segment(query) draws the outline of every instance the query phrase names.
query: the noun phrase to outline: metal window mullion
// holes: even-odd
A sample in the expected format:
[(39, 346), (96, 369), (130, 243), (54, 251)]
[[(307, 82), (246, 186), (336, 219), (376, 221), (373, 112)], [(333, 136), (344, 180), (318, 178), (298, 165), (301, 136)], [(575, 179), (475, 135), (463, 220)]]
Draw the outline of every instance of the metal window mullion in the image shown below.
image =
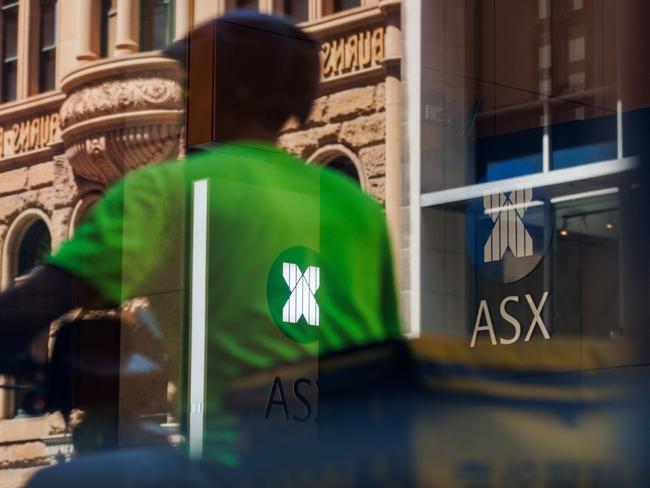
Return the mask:
[(203, 451), (205, 412), (206, 360), (207, 311), (207, 298), (208, 276), (207, 262), (208, 256), (208, 208), (209, 188), (207, 178), (193, 182), (192, 209), (190, 315), (189, 396), (188, 433), (189, 455), (194, 459), (201, 459)]

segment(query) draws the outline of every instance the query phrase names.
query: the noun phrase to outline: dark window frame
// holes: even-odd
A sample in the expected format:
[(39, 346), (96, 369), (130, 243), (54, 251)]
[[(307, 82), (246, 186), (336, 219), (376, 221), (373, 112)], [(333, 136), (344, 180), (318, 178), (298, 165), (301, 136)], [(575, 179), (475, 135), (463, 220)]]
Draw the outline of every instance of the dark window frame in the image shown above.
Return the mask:
[[(1, 67), (0, 86), (0, 103), (4, 103), (13, 101), (17, 99), (18, 85), (17, 81), (18, 73), (18, 67), (19, 15), (20, 4), (19, 0), (7, 1), (0, 0), (0, 63)], [(10, 10), (15, 10), (16, 26), (15, 35), (16, 55), (10, 57), (6, 56), (7, 44), (5, 24), (5, 17)], [(13, 65), (13, 69), (15, 80), (13, 89), (13, 93), (9, 94), (7, 84), (8, 74), (12, 71), (5, 68), (9, 65)]]

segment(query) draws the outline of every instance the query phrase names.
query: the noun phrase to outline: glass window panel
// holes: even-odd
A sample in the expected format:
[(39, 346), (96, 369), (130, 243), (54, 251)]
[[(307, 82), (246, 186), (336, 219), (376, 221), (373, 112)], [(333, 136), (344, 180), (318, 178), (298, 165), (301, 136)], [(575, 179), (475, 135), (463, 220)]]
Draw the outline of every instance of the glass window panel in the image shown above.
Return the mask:
[(257, 0), (235, 0), (231, 8), (238, 9), (249, 9), (258, 10), (259, 6), (259, 1)]
[(583, 164), (614, 159), (617, 157), (617, 123), (615, 115), (580, 121), (572, 121), (552, 126), (550, 130), (552, 146), (552, 165), (554, 169), (558, 169)]
[(308, 20), (309, 16), (309, 0), (283, 0), (280, 2), (280, 8), (275, 8), (285, 15), (291, 18), (296, 22), (302, 22)]
[(38, 70), (39, 74), (38, 85), (40, 92), (51, 90), (55, 88), (56, 64), (56, 1), (50, 0), (44, 0), (41, 2), (39, 62)]
[(44, 0), (41, 4), (41, 48), (52, 46), (55, 46), (56, 42), (56, 1)]
[(5, 102), (11, 101), (16, 99), (17, 63), (16, 61), (2, 63), (2, 101)]
[(116, 36), (116, 23), (117, 19), (116, 4), (116, 0), (102, 0), (101, 6), (100, 45), (100, 57), (110, 57), (113, 55)]
[(18, 9), (17, 7), (4, 8), (2, 12), (3, 32), (3, 58), (13, 58), (17, 56), (17, 31)]
[(172, 0), (157, 0), (153, 1), (145, 1), (141, 2), (141, 29), (140, 42), (142, 51), (146, 51), (162, 49), (168, 45), (171, 40), (171, 23), (173, 19), (171, 14)]
[(39, 68), (39, 91), (43, 92), (55, 89), (56, 80), (55, 78), (56, 68), (56, 50), (47, 50), (41, 53)]
[(323, 5), (323, 14), (328, 15), (339, 12), (349, 9), (361, 6), (361, 0), (324, 0)]

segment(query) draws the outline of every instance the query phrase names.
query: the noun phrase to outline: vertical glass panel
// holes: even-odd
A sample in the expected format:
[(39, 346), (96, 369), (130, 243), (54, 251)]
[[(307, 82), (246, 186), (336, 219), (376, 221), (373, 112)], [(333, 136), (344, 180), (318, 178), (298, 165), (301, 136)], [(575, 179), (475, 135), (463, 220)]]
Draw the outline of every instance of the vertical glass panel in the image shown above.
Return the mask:
[(171, 32), (170, 25), (172, 18), (171, 14), (172, 0), (157, 0), (153, 1), (145, 1), (141, 2), (141, 23), (140, 46), (142, 51), (148, 51), (162, 49), (171, 41)]
[(56, 49), (49, 49), (51, 50), (46, 50), (41, 53), (39, 69), (39, 91), (42, 92), (52, 90), (55, 88), (56, 80)]
[(16, 99), (17, 67), (17, 61), (12, 61), (10, 62), (4, 62), (2, 66), (2, 101), (4, 102), (11, 101)]
[(40, 93), (41, 92), (55, 89), (56, 77), (56, 1), (50, 0), (43, 0), (41, 3), (40, 31), (41, 35), (40, 42), (39, 71), (39, 79), (38, 84)]
[(3, 47), (3, 58), (13, 58), (17, 56), (17, 38), (18, 6), (8, 6), (2, 9)]
[(259, 8), (259, 1), (257, 0), (235, 0), (232, 5), (231, 8), (236, 9), (247, 9), (258, 10)]
[(43, 0), (41, 3), (41, 43), (42, 47), (52, 46), (56, 44), (56, 1), (50, 0)]
[(101, 7), (100, 36), (100, 57), (112, 57), (114, 53), (114, 47), (116, 38), (117, 6), (117, 0), (102, 0)]
[(338, 12), (357, 7), (361, 6), (361, 0), (323, 0), (323, 15), (329, 15)]
[(0, 13), (0, 26), (2, 37), (2, 54), (1, 52), (2, 64), (0, 67), (2, 70), (2, 102), (15, 100), (17, 91), (16, 85), (17, 81), (17, 73), (18, 15), (18, 2), (7, 3), (3, 4)]
[(296, 22), (302, 22), (308, 20), (309, 16), (309, 0), (281, 0), (276, 2), (276, 6), (275, 10), (291, 18)]

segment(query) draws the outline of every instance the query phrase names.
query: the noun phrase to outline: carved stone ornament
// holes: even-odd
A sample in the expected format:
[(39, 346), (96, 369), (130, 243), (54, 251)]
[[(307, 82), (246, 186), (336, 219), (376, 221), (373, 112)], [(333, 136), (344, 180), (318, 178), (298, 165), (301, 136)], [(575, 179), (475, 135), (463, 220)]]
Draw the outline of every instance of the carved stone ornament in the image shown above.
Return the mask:
[(67, 96), (60, 109), (62, 136), (66, 153), (76, 176), (108, 186), (122, 177), (125, 172), (149, 164), (179, 157), (182, 152), (182, 113), (183, 89), (178, 70), (170, 60), (153, 55), (92, 64), (75, 73), (61, 84)]
[(129, 79), (117, 78), (91, 83), (82, 87), (70, 94), (61, 106), (60, 115), (61, 128), (65, 129), (77, 123), (104, 115), (123, 113), (136, 110), (156, 108), (179, 109), (182, 103), (182, 88), (176, 76), (170, 77), (170, 73), (158, 72), (151, 72)]

